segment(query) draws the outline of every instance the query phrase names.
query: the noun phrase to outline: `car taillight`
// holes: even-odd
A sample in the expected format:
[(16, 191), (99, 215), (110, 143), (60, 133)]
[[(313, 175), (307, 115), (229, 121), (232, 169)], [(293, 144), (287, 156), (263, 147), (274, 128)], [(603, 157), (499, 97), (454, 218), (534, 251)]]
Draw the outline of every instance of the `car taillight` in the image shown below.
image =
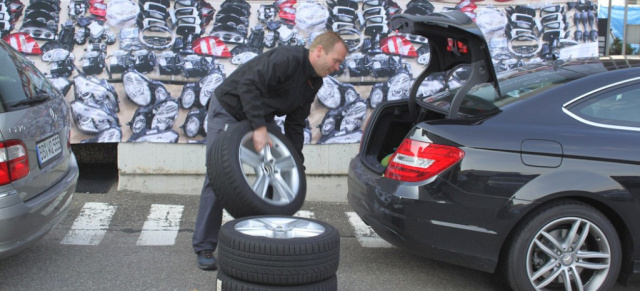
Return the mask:
[(381, 49), (383, 53), (391, 55), (399, 55), (407, 57), (418, 57), (417, 52), (409, 40), (403, 36), (397, 35), (393, 35), (395, 36), (390, 36), (382, 39), (380, 42)]
[(423, 181), (441, 173), (459, 161), (464, 157), (464, 152), (458, 148), (450, 146), (436, 144), (418, 141), (409, 139), (405, 139), (391, 158), (385, 173), (385, 177), (396, 180), (411, 182)]
[(29, 174), (29, 164), (27, 152), (25, 144), (21, 141), (17, 140), (11, 140), (0, 143), (0, 185), (4, 185), (25, 177)]
[(196, 39), (192, 43), (192, 47), (194, 52), (199, 55), (212, 55), (218, 57), (227, 58), (231, 57), (231, 53), (225, 43), (217, 37), (213, 36), (207, 36)]
[(20, 52), (27, 54), (42, 54), (42, 50), (40, 49), (39, 45), (34, 38), (30, 35), (26, 33), (22, 32), (17, 32), (4, 36), (2, 39), (8, 43), (14, 48)]

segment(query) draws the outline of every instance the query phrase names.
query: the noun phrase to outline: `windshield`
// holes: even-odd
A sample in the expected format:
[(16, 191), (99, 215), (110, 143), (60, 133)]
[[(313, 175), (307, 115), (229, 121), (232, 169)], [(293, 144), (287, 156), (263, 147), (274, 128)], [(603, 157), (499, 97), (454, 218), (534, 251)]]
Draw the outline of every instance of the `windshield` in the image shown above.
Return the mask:
[[(568, 63), (561, 67), (555, 68), (551, 65), (541, 64), (503, 72), (497, 76), (501, 93), (499, 96), (492, 83), (484, 83), (474, 86), (463, 98), (459, 112), (462, 117), (471, 117), (497, 113), (506, 105), (523, 100), (559, 85), (595, 73), (605, 70), (600, 62), (574, 64)], [(444, 73), (435, 73), (427, 78), (419, 87), (425, 90), (418, 90), (417, 99), (419, 103), (445, 113), (449, 111), (453, 98), (464, 83), (468, 74), (468, 65), (463, 65)]]

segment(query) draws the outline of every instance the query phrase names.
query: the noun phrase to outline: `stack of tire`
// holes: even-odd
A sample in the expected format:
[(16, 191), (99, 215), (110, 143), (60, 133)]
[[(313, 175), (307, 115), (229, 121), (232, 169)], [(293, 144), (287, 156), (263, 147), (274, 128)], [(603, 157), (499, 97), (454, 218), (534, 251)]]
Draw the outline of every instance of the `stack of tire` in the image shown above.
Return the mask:
[(271, 291), (282, 290), (317, 291), (337, 291), (337, 271), (339, 263), (340, 239), (338, 230), (328, 223), (308, 218), (290, 216), (301, 208), (306, 194), (306, 179), (301, 159), (293, 146), (275, 124), (269, 124), (268, 130), (273, 146), (260, 153), (255, 151), (252, 139), (252, 128), (248, 120), (224, 128), (212, 145), (211, 158), (208, 174), (217, 197), (228, 212), (236, 219), (224, 224), (220, 230), (218, 240), (218, 256), (217, 291)]
[(340, 240), (338, 230), (329, 223), (307, 218), (273, 215), (247, 217), (233, 220), (224, 224), (219, 232), (218, 253), (217, 291), (241, 290), (246, 291), (272, 291), (279, 290), (330, 291), (337, 290), (337, 279), (336, 274), (339, 263)]

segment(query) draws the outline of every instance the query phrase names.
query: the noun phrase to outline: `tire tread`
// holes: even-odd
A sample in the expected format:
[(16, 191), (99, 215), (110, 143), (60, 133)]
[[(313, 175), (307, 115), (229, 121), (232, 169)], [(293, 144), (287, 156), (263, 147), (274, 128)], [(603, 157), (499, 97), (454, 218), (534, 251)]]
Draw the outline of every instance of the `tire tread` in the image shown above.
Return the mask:
[(285, 239), (272, 239), (248, 236), (234, 230), (235, 221), (223, 225), (219, 235), (219, 249), (218, 253), (220, 270), (237, 279), (258, 284), (279, 285), (294, 285), (307, 284), (324, 280), (335, 274), (339, 264), (340, 239), (338, 231), (335, 227), (320, 221), (314, 221), (324, 226), (325, 232), (317, 237)]

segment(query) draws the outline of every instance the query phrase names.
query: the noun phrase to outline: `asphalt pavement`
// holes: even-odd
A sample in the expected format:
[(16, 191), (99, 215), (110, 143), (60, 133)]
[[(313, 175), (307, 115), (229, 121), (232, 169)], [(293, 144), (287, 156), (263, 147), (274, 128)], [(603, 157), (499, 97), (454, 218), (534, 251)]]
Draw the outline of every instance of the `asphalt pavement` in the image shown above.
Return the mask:
[[(191, 242), (199, 197), (194, 195), (154, 194), (112, 191), (102, 194), (75, 193), (70, 215), (34, 246), (14, 256), (0, 260), (0, 290), (216, 290), (216, 271), (202, 271), (196, 267), (196, 257), (191, 248)], [(340, 262), (337, 274), (339, 290), (509, 290), (504, 280), (499, 276), (422, 258), (390, 246), (360, 221), (347, 203), (306, 202), (297, 215), (308, 217), (328, 222), (339, 230), (341, 239)], [(640, 290), (640, 284), (625, 287), (618, 285), (614, 290)], [(165, 219), (159, 221), (157, 213), (164, 213)], [(225, 220), (234, 219), (225, 215)]]

